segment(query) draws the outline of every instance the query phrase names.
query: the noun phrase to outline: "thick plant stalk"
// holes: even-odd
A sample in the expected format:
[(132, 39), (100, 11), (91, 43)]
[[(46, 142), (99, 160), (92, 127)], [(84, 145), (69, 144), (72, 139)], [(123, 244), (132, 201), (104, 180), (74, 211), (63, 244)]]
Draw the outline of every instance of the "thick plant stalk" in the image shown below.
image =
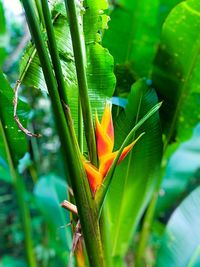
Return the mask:
[(89, 98), (88, 91), (88, 87), (86, 73), (85, 47), (84, 42), (81, 38), (81, 34), (76, 8), (75, 0), (65, 0), (66, 8), (67, 10), (71, 35), (74, 54), (76, 68), (79, 90), (79, 94), (81, 103), (85, 132), (88, 149), (90, 159), (93, 164), (97, 166), (96, 141), (94, 129), (93, 124), (92, 113)]
[(30, 216), (29, 209), (26, 202), (24, 197), (25, 195), (25, 186), (22, 179), (17, 172), (12, 159), (12, 155), (9, 146), (3, 126), (0, 119), (0, 132), (3, 138), (6, 150), (6, 151), (9, 167), (13, 181), (13, 183), (16, 193), (18, 205), (19, 207), (20, 217), (25, 235), (24, 239), (25, 243), (25, 249), (28, 266), (32, 267), (36, 267), (37, 266), (35, 257), (34, 252), (32, 240), (31, 225), (31, 220)]
[(53, 73), (50, 61), (41, 32), (38, 22), (36, 18), (32, 2), (31, 0), (24, 0), (22, 1), (25, 11), (27, 20), (38, 54), (43, 70), (44, 75), (50, 96), (56, 123), (61, 143), (61, 147), (64, 159), (67, 163), (68, 169), (71, 177), (71, 181), (81, 223), (84, 238), (91, 266), (97, 267), (104, 266), (104, 261), (99, 228), (98, 217), (96, 206), (91, 193), (85, 171), (83, 166), (79, 149), (71, 137), (69, 126), (67, 123), (59, 94), (57, 89), (57, 85)]
[(49, 50), (51, 56), (52, 62), (54, 69), (56, 80), (57, 80), (58, 90), (61, 100), (63, 100), (66, 105), (68, 105), (67, 91), (66, 90), (63, 75), (61, 66), (60, 59), (58, 51), (55, 37), (52, 20), (51, 19), (51, 15), (49, 9), (47, 0), (42, 0), (41, 2), (43, 14), (44, 21), (46, 28), (48, 38), (48, 42)]

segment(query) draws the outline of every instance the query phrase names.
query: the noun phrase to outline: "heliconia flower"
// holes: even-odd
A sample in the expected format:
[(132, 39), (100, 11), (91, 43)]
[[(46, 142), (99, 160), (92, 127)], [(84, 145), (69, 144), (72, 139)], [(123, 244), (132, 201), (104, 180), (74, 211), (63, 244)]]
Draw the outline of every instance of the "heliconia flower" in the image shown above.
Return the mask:
[(99, 158), (107, 154), (112, 152), (114, 144), (114, 131), (112, 117), (111, 112), (111, 108), (110, 104), (106, 103), (101, 123), (100, 125), (97, 114), (96, 115), (96, 134), (97, 150), (98, 156)]
[[(112, 118), (111, 107), (110, 103), (106, 103), (102, 119), (100, 124), (97, 114), (96, 115), (96, 136), (97, 152), (99, 160), (99, 170), (88, 161), (84, 160), (84, 165), (87, 175), (92, 192), (95, 193), (101, 185), (105, 176), (106, 176), (110, 168), (118, 153), (118, 151), (113, 152), (114, 142), (114, 130)], [(123, 160), (130, 151), (137, 141), (139, 140), (140, 136), (130, 144), (124, 148), (122, 152), (118, 161), (118, 164)]]
[(95, 166), (93, 165), (88, 161), (84, 160), (84, 162), (83, 162), (85, 170), (87, 174), (88, 179), (90, 186), (90, 187), (93, 193), (95, 192), (97, 188), (101, 185), (103, 180), (103, 176)]

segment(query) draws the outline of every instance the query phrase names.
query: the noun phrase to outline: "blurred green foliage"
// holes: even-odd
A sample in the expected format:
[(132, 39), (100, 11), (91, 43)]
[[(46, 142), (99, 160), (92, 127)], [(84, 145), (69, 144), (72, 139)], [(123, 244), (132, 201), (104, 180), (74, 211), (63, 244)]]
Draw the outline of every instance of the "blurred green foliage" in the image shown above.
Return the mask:
[[(113, 103), (113, 117), (115, 121), (116, 139), (115, 146), (120, 147), (124, 137), (136, 122), (157, 100), (156, 92), (160, 100), (164, 101), (161, 113), (161, 130), (159, 118), (156, 114), (145, 126), (147, 130), (143, 143), (138, 143), (131, 154), (117, 170), (116, 175), (122, 179), (126, 175), (127, 179), (122, 181), (115, 179), (111, 186), (107, 201), (108, 230), (110, 235), (112, 255), (116, 266), (123, 266), (125, 257), (127, 266), (132, 266), (141, 231), (141, 220), (160, 174), (163, 178), (150, 230), (143, 266), (199, 267), (199, 221), (200, 141), (199, 125), (194, 129), (200, 118), (199, 81), (199, 59), (200, 39), (199, 34), (200, 22), (199, 18), (200, 4), (198, 0), (159, 0), (154, 1), (144, 0), (112, 0), (108, 12), (111, 18), (106, 31), (106, 17), (98, 15), (98, 36), (90, 23), (90, 15), (86, 16), (84, 21), (87, 50), (89, 90), (93, 108), (102, 113), (102, 103), (114, 94)], [(0, 137), (0, 225), (1, 229), (0, 242), (0, 267), (28, 267), (25, 252), (26, 235), (21, 218), (20, 201), (24, 202), (23, 206), (30, 214), (33, 250), (38, 266), (45, 267), (64, 267), (70, 260), (70, 253), (72, 238), (69, 213), (59, 207), (59, 203), (67, 197), (67, 189), (60, 150), (60, 144), (54, 123), (51, 107), (38, 57), (36, 53), (24, 79), (20, 92), (21, 99), (29, 103), (20, 102), (18, 112), (23, 123), (32, 131), (43, 134), (41, 139), (26, 139), (14, 123), (12, 106), (13, 92), (1, 72), (0, 77), (0, 104), (1, 124), (5, 127), (8, 123), (8, 128)], [(29, 59), (35, 52), (33, 44), (29, 43), (24, 52), (24, 46), (13, 62), (5, 62), (6, 58), (14, 51), (26, 33), (22, 24), (8, 17), (5, 19), (2, 2), (0, 0), (0, 65), (5, 61), (4, 70), (9, 81), (13, 84), (23, 72)], [(77, 83), (69, 30), (64, 24), (67, 20), (62, 3), (58, 1), (51, 1), (53, 8), (52, 14), (66, 85), (70, 95), (75, 124), (78, 120), (77, 113), (78, 108)], [(162, 151), (161, 131), (165, 145), (161, 171), (159, 170)], [(20, 186), (14, 187), (13, 172)], [(103, 45), (107, 50), (100, 46), (103, 37)], [(112, 72), (113, 64), (116, 80)], [(126, 198), (122, 193), (126, 190)], [(70, 261), (74, 265), (74, 258)]]

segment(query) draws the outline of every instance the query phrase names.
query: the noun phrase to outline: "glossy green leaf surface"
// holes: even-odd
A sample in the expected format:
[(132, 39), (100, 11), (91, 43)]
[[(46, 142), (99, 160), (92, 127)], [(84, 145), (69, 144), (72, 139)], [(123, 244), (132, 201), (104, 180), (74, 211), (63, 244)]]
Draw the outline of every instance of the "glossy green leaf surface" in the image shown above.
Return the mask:
[(44, 216), (46, 221), (50, 228), (53, 236), (59, 240), (60, 246), (63, 245), (66, 247), (66, 252), (69, 253), (72, 240), (71, 231), (70, 226), (66, 226), (70, 221), (69, 217), (69, 213), (60, 206), (60, 204), (63, 200), (67, 199), (67, 186), (66, 182), (57, 176), (53, 174), (48, 174), (48, 175), (41, 177), (35, 186), (34, 190), (34, 194), (36, 198), (35, 200), (37, 204)]
[(163, 267), (196, 267), (200, 265), (200, 233), (199, 229), (200, 223), (199, 211), (200, 203), (200, 186), (187, 197), (175, 211), (169, 221), (162, 241), (163, 241), (158, 253), (156, 266), (158, 267), (162, 266)]
[[(24, 155), (27, 150), (27, 142), (25, 134), (21, 132), (21, 131), (16, 124), (13, 117), (13, 97), (14, 95), (12, 90), (9, 84), (2, 73), (0, 73), (0, 118), (2, 125), (3, 130), (7, 139), (12, 156), (13, 162), (17, 165), (19, 159)], [(20, 100), (19, 106), (18, 113), (22, 123), (24, 124), (26, 120), (27, 116), (27, 108), (24, 103), (23, 104)], [(4, 153), (3, 150), (2, 153)]]
[(176, 151), (171, 157), (168, 162), (161, 187), (161, 193), (158, 200), (156, 211), (156, 213), (165, 212), (168, 208), (172, 207), (177, 204), (180, 200), (200, 182), (200, 177), (199, 173), (200, 167), (200, 124), (194, 129), (192, 138), (186, 142), (180, 145), (180, 146)]
[[(108, 197), (106, 201), (107, 205), (108, 219), (111, 229), (111, 252), (113, 257), (123, 257), (128, 247), (130, 241), (133, 236), (136, 227), (149, 200), (157, 178), (162, 151), (162, 144), (158, 113), (157, 113), (146, 121), (136, 133), (136, 138), (140, 133), (145, 132), (145, 134), (138, 142), (123, 162), (116, 168), (112, 182), (108, 193)], [(149, 111), (151, 107), (157, 103), (157, 98), (154, 90), (149, 88), (148, 87), (145, 80), (140, 80), (133, 86), (128, 99), (128, 103), (124, 111), (119, 114), (115, 123), (115, 149), (119, 148), (125, 137), (138, 120), (143, 117), (145, 113)]]
[(153, 1), (149, 0), (136, 1), (128, 0), (119, 0), (111, 13), (111, 20), (108, 25), (109, 25), (109, 29), (104, 35), (104, 45), (108, 48), (110, 52), (113, 56), (115, 60), (115, 64), (124, 64), (129, 65), (134, 71), (136, 75), (140, 77), (149, 74), (156, 49), (156, 46), (158, 42), (159, 34), (159, 26), (158, 22), (159, 8), (160, 0)]
[(160, 99), (164, 101), (161, 114), (162, 123), (166, 134), (166, 143), (173, 141), (176, 136), (177, 141), (182, 141), (191, 136), (191, 130), (198, 122), (200, 118), (200, 78), (199, 74), (200, 66), (200, 58), (199, 54), (200, 46), (200, 36), (199, 32), (200, 24), (200, 2), (197, 0), (188, 0), (181, 3), (174, 8), (167, 18), (163, 26), (160, 47), (157, 54), (155, 62), (155, 67), (153, 73), (153, 82), (159, 95)]
[[(100, 10), (107, 8), (106, 1), (84, 1), (85, 8), (85, 12), (83, 7), (77, 7), (80, 14), (79, 20), (83, 15), (83, 28), (85, 39), (86, 50), (87, 68), (88, 90), (93, 112), (98, 111), (99, 114), (102, 114), (106, 99), (111, 97), (114, 91), (115, 83), (115, 78), (113, 72), (113, 59), (106, 49), (100, 45), (101, 40), (99, 32), (103, 30), (106, 26), (107, 16), (103, 14), (100, 14)], [(52, 10), (52, 16), (57, 44), (61, 61), (63, 73), (66, 89), (68, 94), (69, 102), (75, 126), (77, 129), (78, 113), (78, 89), (74, 59), (68, 22), (64, 5), (61, 1), (57, 1)], [(37, 54), (34, 55), (35, 51), (31, 44), (29, 45), (21, 62), (21, 75), (25, 70), (26, 74), (23, 83), (29, 86), (33, 86), (47, 92), (42, 71)], [(28, 63), (31, 57), (31, 64)]]
[[(20, 158), (24, 155), (27, 150), (27, 145), (26, 136), (21, 131), (18, 127), (14, 120), (13, 115), (13, 97), (14, 95), (12, 90), (9, 84), (6, 80), (2, 73), (0, 73), (0, 117), (2, 124), (3, 127), (8, 140), (10, 149), (13, 156), (14, 163), (17, 163)], [(24, 103), (23, 104), (20, 100), (19, 106), (18, 113), (22, 123), (25, 123), (27, 116), (27, 108)]]

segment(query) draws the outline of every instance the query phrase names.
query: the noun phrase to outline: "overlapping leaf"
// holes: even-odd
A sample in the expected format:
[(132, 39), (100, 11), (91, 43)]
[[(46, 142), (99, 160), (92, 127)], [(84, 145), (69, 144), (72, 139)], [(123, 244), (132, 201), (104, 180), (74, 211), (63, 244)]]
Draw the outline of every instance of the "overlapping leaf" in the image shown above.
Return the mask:
[(109, 23), (109, 31), (105, 32), (104, 43), (114, 57), (115, 61), (115, 64), (122, 64), (129, 65), (134, 71), (136, 75), (140, 77), (148, 75), (151, 68), (158, 41), (159, 35), (159, 26), (158, 20), (159, 8), (160, 0), (153, 1), (149, 0), (138, 1), (126, 0), (119, 0), (115, 6), (111, 14), (111, 20)]
[[(111, 253), (112, 257), (120, 258), (124, 256), (139, 220), (149, 200), (157, 178), (162, 152), (162, 147), (161, 132), (159, 122), (159, 118), (158, 113), (147, 120), (141, 128), (136, 133), (137, 137), (140, 133), (145, 132), (145, 134), (138, 142), (124, 161), (117, 167), (109, 190), (107, 202), (108, 218), (111, 228)], [(132, 88), (126, 108), (118, 117), (115, 124), (115, 147), (118, 148), (121, 144), (125, 136), (136, 123), (153, 106), (157, 103), (157, 98), (153, 89), (149, 89), (144, 80), (139, 80)]]
[(163, 192), (158, 200), (157, 206), (156, 213), (164, 212), (168, 209), (172, 207), (172, 208), (179, 203), (186, 194), (193, 189), (195, 185), (200, 183), (199, 170), (200, 172), (200, 124), (194, 130), (192, 138), (186, 142), (183, 143), (170, 158), (163, 178), (163, 182), (161, 186)]
[(66, 198), (67, 194), (67, 185), (65, 181), (58, 177), (54, 174), (48, 174), (48, 175), (41, 177), (35, 186), (34, 191), (35, 197), (36, 195), (36, 200), (37, 204), (50, 228), (53, 239), (58, 237), (59, 241), (59, 245), (65, 246), (66, 250), (66, 256), (69, 255), (70, 247), (72, 239), (71, 236), (71, 228), (65, 225), (70, 222), (69, 215), (64, 209), (61, 209), (60, 204)]
[[(17, 164), (19, 159), (23, 157), (23, 156), (27, 150), (27, 141), (25, 136), (17, 126), (14, 120), (13, 115), (13, 92), (9, 84), (6, 80), (2, 73), (0, 73), (0, 118), (2, 126), (2, 131), (4, 132), (5, 136), (5, 140), (8, 144), (12, 158), (13, 161), (16, 166)], [(19, 106), (19, 108), (18, 113), (21, 119), (22, 123), (25, 123), (25, 118), (27, 118), (27, 107), (21, 102)]]
[(155, 61), (155, 67), (153, 73), (153, 82), (162, 100), (164, 100), (161, 116), (164, 129), (166, 133), (166, 142), (174, 141), (175, 136), (178, 141), (182, 141), (191, 136), (191, 129), (196, 125), (200, 118), (200, 78), (199, 74), (200, 68), (200, 35), (199, 31), (200, 25), (200, 2), (196, 0), (183, 1), (183, 2), (174, 8), (166, 20), (163, 27), (162, 32), (161, 44)]
[(164, 236), (163, 236), (161, 248), (159, 249), (158, 254), (156, 265), (158, 267), (162, 266), (163, 267), (181, 267), (185, 266), (190, 267), (196, 267), (200, 265), (200, 233), (199, 229), (200, 223), (199, 211), (200, 203), (200, 187), (199, 187), (193, 191), (176, 209), (168, 223)]
[[(83, 15), (84, 25), (83, 29), (85, 38), (87, 63), (87, 75), (89, 90), (89, 95), (92, 105), (93, 111), (97, 110), (100, 115), (103, 111), (103, 109), (106, 99), (111, 97), (113, 93), (115, 84), (115, 78), (113, 72), (113, 60), (107, 50), (100, 45), (100, 40), (101, 42), (99, 31), (102, 31), (106, 27), (107, 16), (100, 14), (100, 10), (107, 8), (106, 1), (84, 1), (85, 11)], [(78, 105), (78, 92), (75, 65), (68, 22), (64, 5), (61, 1), (56, 1), (52, 11), (55, 34), (63, 71), (64, 78), (67, 92), (68, 92), (69, 102), (75, 124), (77, 123)], [(21, 73), (25, 70), (25, 66), (29, 65), (23, 82), (27, 85), (32, 86), (47, 91), (38, 57), (33, 55), (34, 48), (30, 44), (21, 63)], [(80, 16), (82, 16), (82, 11), (83, 7), (79, 7)], [(33, 61), (29, 64), (28, 62), (31, 56), (33, 56)]]

